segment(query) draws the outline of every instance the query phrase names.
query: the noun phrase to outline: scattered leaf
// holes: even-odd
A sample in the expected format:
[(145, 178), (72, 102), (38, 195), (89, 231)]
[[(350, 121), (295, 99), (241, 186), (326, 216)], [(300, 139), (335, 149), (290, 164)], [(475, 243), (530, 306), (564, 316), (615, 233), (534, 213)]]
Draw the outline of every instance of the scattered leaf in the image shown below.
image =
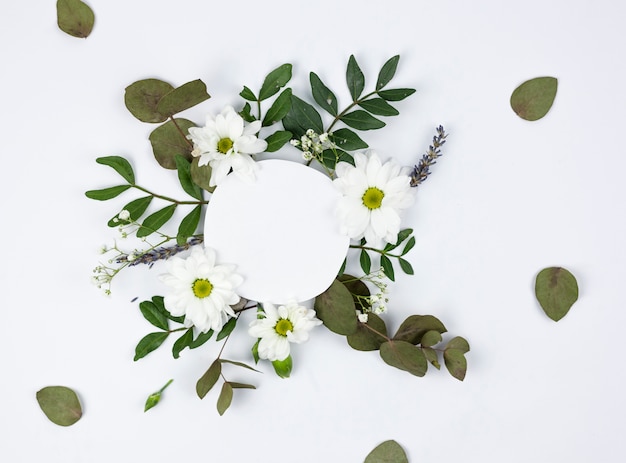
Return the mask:
[(215, 360), (209, 368), (197, 382), (196, 387), (196, 392), (200, 399), (203, 399), (206, 395), (213, 387), (216, 383), (220, 376), (221, 372), (221, 364), (219, 360)]
[(265, 78), (259, 93), (259, 101), (262, 101), (274, 95), (291, 79), (292, 73), (292, 64), (286, 63), (271, 71)]
[(98, 190), (91, 190), (86, 192), (85, 194), (88, 198), (102, 201), (111, 199), (119, 195), (127, 190), (132, 186), (129, 185), (121, 185)]
[(230, 406), (232, 402), (233, 394), (233, 388), (229, 382), (225, 382), (222, 387), (217, 403), (217, 409), (219, 414), (223, 415)]
[(151, 132), (149, 138), (155, 158), (160, 165), (167, 169), (176, 169), (176, 156), (180, 155), (188, 161), (192, 160), (192, 146), (186, 136), (190, 127), (195, 127), (194, 123), (186, 119), (176, 118), (165, 123)]
[(447, 331), (442, 322), (432, 315), (411, 315), (400, 326), (393, 339), (405, 341), (414, 344), (418, 344), (421, 342), (423, 335), (429, 331), (434, 330), (442, 334)]
[(416, 376), (421, 377), (425, 375), (427, 371), (428, 365), (427, 361), (422, 349), (410, 343), (403, 341), (388, 341), (381, 344), (380, 349), (380, 356), (386, 363), (397, 368), (408, 372)]
[(164, 95), (158, 102), (157, 107), (158, 113), (168, 116), (171, 116), (190, 108), (210, 98), (210, 96), (207, 92), (205, 83), (198, 79), (193, 81), (186, 83)]
[(356, 332), (348, 336), (347, 337), (347, 342), (353, 349), (361, 351), (369, 351), (378, 350), (382, 344), (389, 340), (385, 337), (387, 333), (386, 326), (382, 318), (373, 313), (369, 313), (367, 323), (359, 323)]
[(132, 115), (142, 122), (153, 123), (164, 122), (168, 116), (159, 112), (157, 108), (159, 102), (165, 95), (174, 90), (173, 86), (166, 82), (151, 78), (137, 81), (128, 86), (125, 90), (125, 105)]
[(316, 297), (314, 307), (318, 318), (332, 331), (341, 335), (349, 335), (356, 332), (358, 323), (355, 305), (352, 295), (343, 283), (336, 279), (325, 292)]
[(524, 120), (533, 121), (540, 119), (546, 115), (552, 106), (557, 92), (558, 82), (556, 78), (552, 77), (539, 77), (529, 80), (523, 83), (514, 90), (510, 99), (510, 104), (515, 113)]
[(173, 215), (178, 204), (171, 204), (157, 211), (146, 217), (141, 226), (136, 232), (136, 236), (139, 238), (147, 236), (155, 232), (168, 221)]
[(56, 5), (57, 13), (57, 23), (59, 28), (64, 32), (72, 36), (80, 38), (85, 38), (89, 36), (93, 28), (95, 20), (95, 16), (93, 10), (81, 0), (58, 0)]
[(212, 170), (209, 164), (199, 166), (199, 157), (194, 157), (191, 163), (190, 173), (192, 179), (194, 183), (203, 189), (212, 193), (215, 189), (215, 186), (210, 186), (210, 181)]
[(575, 277), (566, 269), (559, 267), (550, 267), (540, 271), (536, 278), (535, 289), (536, 296), (544, 312), (554, 321), (558, 321), (566, 315), (578, 298), (578, 285)]
[(400, 445), (395, 440), (389, 440), (382, 443), (372, 450), (367, 456), (364, 463), (408, 463), (408, 457)]
[(48, 386), (40, 390), (35, 394), (40, 407), (49, 420), (58, 425), (63, 426), (70, 426), (77, 422), (82, 416), (82, 408), (76, 393), (70, 388), (63, 386)]
[(457, 379), (463, 381), (466, 374), (467, 366), (467, 362), (463, 352), (458, 349), (454, 349), (446, 348), (444, 351), (444, 360), (446, 367), (451, 375)]
[(168, 332), (153, 332), (143, 337), (136, 346), (135, 351), (134, 361), (139, 360), (158, 348), (165, 340), (169, 334)]
[(126, 180), (130, 184), (135, 184), (135, 178), (133, 169), (129, 161), (122, 157), (118, 156), (109, 156), (105, 157), (100, 157), (95, 160), (98, 164), (110, 166), (112, 168)]

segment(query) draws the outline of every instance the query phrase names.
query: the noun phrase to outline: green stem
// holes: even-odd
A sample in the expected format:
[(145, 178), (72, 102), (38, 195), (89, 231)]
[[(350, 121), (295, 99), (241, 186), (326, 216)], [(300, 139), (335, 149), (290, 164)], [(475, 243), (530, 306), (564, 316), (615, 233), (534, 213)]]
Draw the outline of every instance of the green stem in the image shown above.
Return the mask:
[(158, 393), (162, 393), (173, 381), (173, 379), (170, 379), (158, 392)]
[(209, 201), (181, 201), (162, 195), (157, 194), (145, 188), (135, 184), (131, 184), (131, 186), (139, 190), (151, 195), (156, 198), (171, 202), (178, 205), (204, 205), (209, 203)]
[(169, 117), (172, 122), (177, 130), (180, 134), (182, 138), (186, 141), (189, 146), (193, 149), (194, 147), (193, 143), (189, 140), (180, 127), (175, 120), (171, 114)]
[(350, 110), (356, 106), (361, 102), (374, 95), (377, 94), (377, 91), (373, 91), (355, 101), (348, 106), (336, 116), (325, 132), (330, 133), (335, 124)]
[(399, 255), (392, 254), (384, 250), (382, 250), (370, 247), (358, 245), (350, 245), (350, 248), (357, 249), (372, 251), (376, 252), (382, 255), (398, 258), (402, 257)]

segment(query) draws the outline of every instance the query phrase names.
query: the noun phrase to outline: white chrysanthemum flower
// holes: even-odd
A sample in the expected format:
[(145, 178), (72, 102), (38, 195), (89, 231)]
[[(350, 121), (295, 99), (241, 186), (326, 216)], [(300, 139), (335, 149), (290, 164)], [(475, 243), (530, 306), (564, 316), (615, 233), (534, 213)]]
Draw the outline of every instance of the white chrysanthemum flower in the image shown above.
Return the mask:
[(257, 165), (250, 155), (263, 152), (267, 147), (267, 142), (256, 137), (262, 125), (261, 120), (246, 124), (241, 116), (230, 106), (226, 106), (221, 113), (215, 117), (208, 116), (204, 127), (193, 127), (189, 129), (189, 139), (193, 141), (194, 145), (193, 155), (200, 158), (198, 165), (203, 166), (209, 164), (212, 169), (211, 177), (209, 183), (212, 187), (218, 184), (229, 174), (231, 167), (234, 173), (247, 181), (254, 181)]
[(280, 361), (286, 359), (290, 353), (290, 343), (302, 343), (308, 340), (310, 330), (322, 323), (315, 315), (315, 311), (299, 305), (294, 302), (276, 307), (269, 303), (263, 304), (264, 312), (264, 318), (254, 320), (250, 325), (248, 332), (252, 337), (261, 338), (258, 347), (259, 358), (267, 359), (271, 361)]
[(408, 169), (403, 169), (391, 160), (383, 164), (377, 154), (370, 150), (365, 153), (356, 153), (354, 157), (356, 167), (344, 161), (337, 164), (335, 184), (342, 194), (336, 210), (336, 214), (340, 221), (341, 231), (353, 239), (360, 239), (364, 237), (370, 245), (378, 246), (381, 240), (388, 242), (395, 242), (400, 229), (400, 212), (412, 204), (413, 200)]
[(237, 303), (240, 298), (233, 290), (243, 282), (243, 278), (234, 272), (235, 265), (216, 265), (215, 251), (210, 248), (203, 248), (197, 246), (192, 249), (191, 254), (185, 259), (175, 256), (168, 260), (168, 274), (161, 275), (161, 280), (171, 288), (172, 292), (164, 297), (165, 305), (172, 315), (177, 316), (185, 315), (185, 326), (195, 326), (202, 332), (206, 332), (212, 329), (218, 333), (228, 319), (236, 314), (230, 306)]

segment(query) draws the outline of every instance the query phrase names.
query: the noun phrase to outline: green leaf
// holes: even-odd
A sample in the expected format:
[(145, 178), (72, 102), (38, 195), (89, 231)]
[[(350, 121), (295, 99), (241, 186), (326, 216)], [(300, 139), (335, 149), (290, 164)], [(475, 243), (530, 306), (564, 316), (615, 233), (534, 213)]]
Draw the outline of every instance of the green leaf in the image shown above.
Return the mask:
[(140, 310), (144, 318), (150, 323), (154, 326), (162, 330), (167, 331), (169, 330), (169, 324), (168, 319), (164, 313), (153, 303), (149, 301), (144, 301), (139, 304)]
[(327, 87), (324, 84), (318, 76), (314, 72), (310, 72), (310, 83), (312, 91), (312, 95), (317, 104), (323, 109), (335, 117), (338, 113), (338, 106), (337, 99), (333, 92)]
[(353, 55), (351, 55), (348, 62), (346, 74), (346, 79), (348, 88), (354, 102), (356, 102), (361, 95), (363, 91), (365, 83), (365, 77)]
[(389, 440), (382, 443), (372, 450), (367, 456), (364, 463), (408, 463), (408, 457), (400, 445), (395, 441)]
[(348, 274), (344, 274), (338, 277), (338, 280), (342, 282), (353, 296), (356, 309), (370, 310), (371, 306), (368, 301), (370, 294), (370, 290), (364, 282), (353, 276)]
[(167, 115), (160, 113), (157, 108), (159, 102), (163, 96), (174, 90), (174, 87), (168, 83), (157, 79), (144, 79), (133, 83), (125, 88), (125, 105), (132, 115), (143, 122), (152, 123), (158, 123), (163, 122), (167, 119)]
[(401, 89), (396, 89), (382, 90), (377, 92), (380, 97), (387, 101), (400, 101), (415, 93), (415, 89), (405, 88), (399, 88)]
[(202, 80), (198, 79), (193, 81), (188, 82), (164, 95), (157, 104), (157, 111), (161, 114), (168, 116), (172, 116), (176, 114), (192, 107), (210, 98), (210, 96), (207, 92), (205, 83)]
[(371, 260), (369, 255), (365, 249), (362, 249), (360, 253), (360, 265), (365, 274), (369, 274), (371, 270)]
[(209, 340), (212, 336), (214, 332), (213, 330), (210, 330), (206, 332), (200, 332), (195, 340), (192, 341), (189, 346), (190, 349), (194, 349), (201, 346)]
[(404, 255), (408, 253), (415, 245), (416, 241), (415, 237), (411, 237), (407, 243), (406, 244), (402, 252), (402, 255)]
[(154, 332), (147, 335), (141, 339), (135, 349), (134, 362), (144, 357), (159, 347), (165, 340), (168, 336), (170, 332)]
[(218, 334), (216, 338), (216, 342), (220, 341), (221, 340), (230, 335), (230, 334), (234, 329), (236, 325), (238, 319), (235, 317), (229, 319)]
[(318, 318), (332, 331), (341, 335), (349, 335), (355, 333), (357, 329), (358, 323), (355, 304), (352, 295), (345, 285), (336, 279), (325, 292), (316, 297), (314, 307)]
[(419, 344), (426, 332), (434, 330), (442, 334), (447, 331), (444, 325), (435, 317), (431, 315), (411, 315), (401, 324), (393, 339), (405, 341), (414, 344)]
[(312, 129), (319, 134), (323, 133), (323, 123), (320, 115), (316, 109), (313, 106), (294, 95), (291, 96), (291, 108), (288, 114), (283, 119), (283, 125), (285, 129), (293, 133), (296, 138), (300, 138), (308, 129)]
[(146, 236), (148, 236), (156, 231), (168, 221), (172, 217), (177, 206), (176, 204), (172, 204), (155, 212), (147, 217), (143, 222), (142, 226), (136, 231), (136, 236), (140, 238)]
[(463, 352), (457, 349), (452, 349), (446, 348), (444, 351), (444, 362), (446, 367), (451, 375), (458, 380), (463, 381), (466, 374), (467, 366), (467, 362)]
[(262, 122), (262, 126), (265, 127), (270, 126), (282, 120), (287, 115), (291, 108), (291, 102), (292, 90), (288, 87), (278, 96), (272, 105), (268, 110)]
[(230, 406), (232, 402), (233, 393), (233, 389), (231, 385), (227, 382), (225, 382), (222, 387), (217, 403), (217, 410), (221, 417)]
[(282, 378), (289, 378), (293, 367), (292, 357), (290, 355), (283, 360), (272, 361), (272, 365), (277, 375)]
[(278, 150), (283, 147), (286, 143), (290, 141), (292, 137), (292, 133), (288, 131), (283, 131), (279, 130), (268, 136), (265, 140), (268, 145), (265, 151), (268, 152), (274, 152)]
[(422, 336), (421, 343), (422, 347), (431, 347), (437, 344), (442, 341), (442, 336), (440, 332), (436, 330), (429, 330)]
[(242, 98), (248, 101), (252, 101), (256, 102), (257, 100), (256, 96), (254, 94), (251, 89), (246, 86), (244, 86), (242, 91), (239, 94)]
[(420, 347), (417, 347), (410, 343), (403, 341), (388, 341), (381, 344), (380, 349), (380, 355), (386, 363), (397, 368), (408, 372), (416, 376), (421, 377), (425, 375), (427, 371), (428, 365), (426, 358)]
[(93, 28), (95, 20), (95, 16), (93, 10), (83, 2), (79, 0), (57, 0), (56, 8), (57, 10), (57, 23), (59, 28), (64, 32), (72, 36), (80, 38), (85, 38), (89, 36)]
[(216, 383), (220, 376), (221, 372), (221, 364), (217, 358), (211, 365), (208, 369), (203, 375), (197, 382), (196, 387), (196, 392), (200, 399), (203, 399), (206, 395), (213, 387)]
[(380, 90), (389, 83), (394, 76), (396, 72), (397, 67), (400, 57), (399, 55), (395, 55), (386, 62), (381, 69), (379, 73), (376, 85), (376, 90)]
[(153, 151), (154, 157), (161, 166), (167, 169), (176, 169), (176, 157), (178, 154), (190, 162), (192, 159), (192, 146), (186, 136), (190, 127), (195, 127), (195, 124), (187, 119), (178, 118), (169, 121), (153, 130), (149, 136), (149, 138)]
[(245, 104), (239, 114), (246, 122), (253, 122), (257, 119), (251, 114), (251, 106), (249, 103), (245, 103)]
[(446, 346), (446, 349), (455, 349), (461, 351), (462, 353), (466, 353), (470, 351), (470, 347), (468, 341), (461, 337), (455, 337), (449, 341)]
[(82, 408), (77, 395), (72, 389), (64, 386), (49, 386), (43, 388), (36, 393), (36, 398), (40, 407), (48, 419), (54, 423), (61, 426), (70, 426), (77, 422), (82, 416)]
[(394, 116), (399, 114), (399, 111), (397, 110), (383, 99), (381, 98), (373, 98), (368, 100), (362, 101), (359, 104), (362, 108), (371, 113), (376, 115), (385, 116)]
[(244, 383), (236, 382), (229, 381), (228, 383), (230, 384), (233, 389), (255, 389), (257, 388), (253, 385)]
[(362, 110), (356, 110), (342, 116), (340, 119), (343, 122), (347, 125), (358, 130), (372, 130), (381, 128), (387, 125), (382, 121), (374, 117), (367, 112)]
[(102, 201), (111, 199), (119, 195), (130, 188), (130, 185), (121, 185), (98, 190), (91, 190), (86, 192), (85, 194), (88, 198)]
[(510, 104), (515, 113), (521, 118), (530, 121), (534, 121), (540, 119), (546, 115), (552, 106), (557, 92), (558, 82), (556, 78), (552, 77), (539, 77), (527, 81), (523, 83), (514, 90), (510, 99)]
[(162, 312), (167, 318), (177, 323), (184, 323), (184, 316), (174, 316), (165, 308), (164, 301), (164, 297), (160, 296), (152, 296), (152, 302), (158, 310)]
[(395, 276), (392, 262), (391, 261), (387, 256), (381, 254), (380, 259), (380, 263), (385, 274), (391, 281), (395, 281)]
[(399, 263), (401, 268), (404, 272), (405, 273), (409, 275), (413, 275), (414, 271), (410, 262), (402, 258), (398, 258)]
[(263, 83), (259, 95), (259, 101), (262, 101), (274, 95), (291, 79), (292, 73), (292, 65), (287, 63), (280, 66), (268, 74)]
[(202, 209), (202, 205), (198, 205), (186, 216), (184, 217), (179, 226), (177, 234), (177, 244), (181, 246), (185, 244), (188, 238), (194, 235), (200, 221)]
[(428, 362), (432, 364), (435, 368), (439, 370), (441, 366), (438, 359), (437, 351), (429, 347), (423, 347), (423, 351)]
[(333, 132), (329, 137), (331, 142), (333, 142), (339, 149), (344, 150), (350, 150), (348, 151), (363, 149), (367, 148), (368, 144), (361, 139), (356, 133), (347, 128), (342, 128)]
[(322, 152), (321, 157), (321, 163), (330, 169), (335, 169), (337, 163), (342, 162), (347, 162), (352, 165), (355, 165), (353, 156), (346, 152), (336, 148), (334, 149), (327, 149)]
[[(125, 205), (121, 210), (127, 210), (130, 215), (130, 220), (125, 222), (135, 221), (139, 219), (147, 209), (151, 202), (154, 196), (147, 196), (145, 197), (139, 198), (132, 201)], [(116, 227), (120, 225), (120, 223), (125, 223), (117, 217), (119, 214), (116, 215), (108, 221), (108, 227)]]
[(175, 160), (179, 181), (184, 191), (188, 194), (194, 198), (198, 200), (203, 200), (201, 188), (194, 183), (191, 176), (191, 163), (187, 159), (180, 155), (176, 155)]
[(199, 157), (194, 157), (191, 163), (190, 171), (191, 177), (194, 183), (203, 189), (212, 193), (215, 189), (215, 186), (211, 186), (210, 181), (212, 170), (209, 164), (203, 166), (199, 166)]
[(111, 167), (118, 173), (130, 184), (135, 184), (135, 178), (133, 169), (130, 163), (125, 158), (118, 156), (109, 156), (105, 157), (100, 157), (95, 160), (99, 164), (106, 165)]
[(409, 228), (400, 231), (397, 238), (396, 245), (397, 246), (403, 242), (405, 240), (413, 233), (413, 229)]
[(548, 317), (557, 322), (566, 315), (572, 306), (578, 300), (578, 285), (575, 277), (566, 269), (559, 267), (550, 267), (540, 271), (536, 278), (535, 287), (535, 294), (542, 308)]
[(193, 339), (193, 329), (191, 326), (182, 336), (177, 339), (173, 345), (172, 352), (174, 359), (178, 359), (182, 350), (186, 347), (189, 347)]
[[(373, 313), (369, 313), (367, 323), (361, 323), (359, 322), (357, 330), (354, 334), (347, 336), (347, 342), (353, 349), (361, 351), (367, 351), (378, 350), (382, 344), (388, 340), (386, 337), (381, 336), (381, 334), (386, 336), (387, 332), (386, 326), (382, 318)], [(366, 328), (366, 325), (373, 329)]]
[(257, 372), (259, 372), (260, 371), (244, 363), (225, 359), (218, 360), (222, 363), (226, 363), (230, 364), (244, 368)]

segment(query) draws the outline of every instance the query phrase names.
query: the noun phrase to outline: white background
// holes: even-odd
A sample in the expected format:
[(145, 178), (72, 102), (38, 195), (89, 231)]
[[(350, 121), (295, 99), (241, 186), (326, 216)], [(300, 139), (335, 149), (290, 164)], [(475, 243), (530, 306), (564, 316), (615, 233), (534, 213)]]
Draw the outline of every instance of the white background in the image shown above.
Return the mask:
[[(624, 25), (626, 7), (619, 1), (382, 1), (277, 0), (228, 2), (143, 0), (90, 0), (98, 23), (89, 39), (76, 39), (57, 30), (53, 0), (6, 3), (0, 17), (2, 128), (2, 280), (0, 459), (11, 462), (210, 461), (311, 462), (361, 462), (377, 443), (394, 438), (406, 449), (411, 462), (493, 461), (624, 462), (625, 375), (622, 339), (626, 324), (624, 287), (626, 162), (623, 144), (626, 77)], [(347, 103), (344, 75), (347, 58), (354, 53), (372, 86), (383, 62), (398, 52), (402, 57), (393, 85), (415, 87), (418, 93), (398, 105), (401, 115), (387, 120), (387, 128), (363, 136), (382, 155), (412, 166), (428, 146), (436, 125), (443, 124), (450, 134), (443, 156), (419, 191), (404, 223), (414, 228), (418, 243), (408, 256), (417, 273), (392, 285), (388, 325), (393, 331), (409, 313), (430, 313), (442, 319), (451, 335), (464, 335), (471, 345), (467, 378), (460, 383), (443, 370), (420, 379), (385, 365), (376, 353), (353, 352), (341, 338), (320, 327), (308, 344), (294, 348), (295, 368), (291, 379), (281, 380), (263, 363), (263, 375), (229, 368), (229, 379), (255, 383), (257, 391), (236, 391), (232, 408), (221, 418), (215, 410), (217, 390), (198, 400), (194, 384), (218, 353), (214, 341), (174, 361), (167, 346), (133, 363), (134, 345), (151, 329), (131, 299), (143, 300), (164, 291), (157, 278), (164, 268), (128, 270), (114, 281), (112, 297), (104, 297), (89, 281), (101, 244), (111, 244), (117, 233), (105, 223), (132, 195), (102, 204), (85, 198), (84, 191), (116, 184), (115, 172), (94, 162), (97, 156), (122, 155), (132, 160), (140, 184), (179, 196), (175, 175), (156, 166), (146, 137), (154, 127), (135, 120), (123, 106), (124, 87), (141, 78), (156, 77), (178, 85), (200, 77), (214, 98), (183, 114), (200, 124), (225, 104), (241, 105), (237, 95), (244, 84), (257, 90), (267, 72), (286, 61), (294, 64), (293, 91), (308, 98), (308, 71), (315, 71)], [(559, 324), (546, 318), (533, 296), (534, 277), (541, 268), (555, 265), (568, 267), (578, 278), (581, 298)], [(546, 74), (560, 79), (555, 105), (545, 119), (533, 123), (520, 120), (509, 107), (509, 95), (521, 81)], [(74, 427), (62, 428), (48, 422), (36, 404), (35, 391), (57, 383), (77, 389), (84, 406), (84, 416)], [(244, 330), (227, 345), (225, 357), (250, 362), (249, 341)], [(171, 378), (175, 379), (157, 408), (143, 414), (144, 398)]]

